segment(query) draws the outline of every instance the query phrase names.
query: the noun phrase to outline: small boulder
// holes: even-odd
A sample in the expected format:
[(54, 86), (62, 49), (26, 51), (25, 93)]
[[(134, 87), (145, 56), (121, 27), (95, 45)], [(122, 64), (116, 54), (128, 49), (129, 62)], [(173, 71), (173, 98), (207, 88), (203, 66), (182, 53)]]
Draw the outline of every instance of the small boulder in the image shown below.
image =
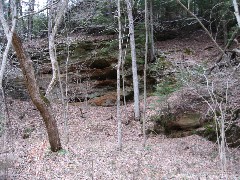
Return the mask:
[(187, 113), (189, 114), (184, 114), (175, 121), (171, 121), (167, 123), (166, 128), (168, 128), (168, 130), (189, 130), (197, 128), (201, 126), (201, 115), (197, 113)]

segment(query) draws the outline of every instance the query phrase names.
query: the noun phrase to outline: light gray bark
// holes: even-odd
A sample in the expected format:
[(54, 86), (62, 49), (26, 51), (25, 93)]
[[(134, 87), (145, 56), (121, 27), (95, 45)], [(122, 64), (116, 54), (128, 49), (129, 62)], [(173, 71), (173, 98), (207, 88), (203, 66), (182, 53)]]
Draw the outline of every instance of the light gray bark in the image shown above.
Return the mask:
[(239, 28), (240, 26), (240, 17), (238, 5), (237, 0), (233, 0), (233, 4), (235, 12), (234, 12), (238, 25)]
[(120, 79), (120, 71), (122, 59), (122, 35), (121, 18), (121, 0), (118, 0), (118, 27), (119, 35), (118, 39), (119, 43), (119, 54), (117, 68), (117, 113), (118, 131), (118, 146), (119, 150), (122, 150), (122, 122), (120, 112)]
[[(52, 29), (49, 29), (49, 53), (52, 66), (52, 77), (51, 82), (50, 82), (46, 91), (46, 96), (49, 96), (50, 93), (54, 87), (58, 79), (57, 80), (58, 74), (58, 63), (56, 53), (55, 41), (55, 37), (57, 32), (58, 27), (62, 19), (64, 13), (66, 9), (68, 4), (68, 0), (62, 0), (58, 5), (58, 11), (56, 17), (54, 21), (54, 25), (52, 28), (52, 22), (50, 26), (48, 27)], [(49, 18), (50, 21), (52, 20), (52, 14)], [(51, 12), (51, 10), (49, 14), (50, 16)]]
[(0, 3), (0, 21), (3, 27), (5, 35), (6, 35), (7, 39), (7, 44), (2, 56), (1, 66), (0, 73), (0, 88), (1, 90), (3, 88), (2, 84), (4, 75), (6, 68), (8, 52), (9, 52), (12, 42), (12, 38), (14, 30), (15, 30), (16, 24), (17, 21), (15, 17), (17, 16), (17, 11), (15, 3), (15, 1), (12, 1), (13, 5), (13, 10), (12, 21), (11, 25), (12, 24), (11, 30), (8, 25), (4, 17), (3, 7), (2, 0)]
[(127, 10), (129, 23), (129, 27), (130, 45), (131, 49), (132, 65), (133, 80), (134, 98), (134, 114), (135, 120), (139, 120), (140, 118), (139, 98), (139, 86), (137, 70), (137, 66), (136, 51), (135, 43), (134, 30), (134, 23), (132, 11), (132, 5), (130, 0), (125, 0), (125, 1), (127, 5)]

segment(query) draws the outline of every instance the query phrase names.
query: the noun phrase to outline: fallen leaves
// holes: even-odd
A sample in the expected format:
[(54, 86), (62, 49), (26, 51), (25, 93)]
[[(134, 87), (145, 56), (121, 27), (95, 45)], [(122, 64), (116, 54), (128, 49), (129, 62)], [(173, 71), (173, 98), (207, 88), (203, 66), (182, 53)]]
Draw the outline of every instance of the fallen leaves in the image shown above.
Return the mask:
[[(141, 132), (141, 124), (136, 121), (131, 121), (129, 125), (123, 125), (123, 152), (117, 151), (117, 124), (115, 115), (116, 111), (116, 107), (81, 107), (86, 118), (81, 118), (81, 113), (78, 107), (69, 105), (69, 119), (68, 123), (69, 143), (66, 145), (64, 120), (62, 114), (62, 107), (57, 104), (53, 105), (58, 121), (58, 125), (60, 130), (64, 153), (54, 153), (50, 152), (44, 125), (38, 113), (33, 110), (31, 103), (18, 101), (15, 101), (10, 111), (13, 126), (20, 131), (25, 126), (34, 120), (36, 128), (28, 139), (23, 140), (19, 134), (13, 134), (13, 138), (12, 142), (8, 141), (8, 147), (14, 142), (14, 149), (12, 161), (20, 160), (8, 169), (10, 178), (25, 179), (127, 179), (159, 179), (163, 178), (168, 179), (172, 178), (176, 179), (183, 178), (191, 179), (200, 178), (215, 179), (221, 177), (221, 173), (219, 168), (218, 154), (216, 145), (198, 136), (192, 136), (176, 139), (167, 139), (162, 135), (149, 137), (147, 141), (147, 147), (142, 148), (143, 137), (137, 135)], [(235, 149), (234, 151), (228, 150), (233, 153), (227, 157), (237, 157), (228, 162), (228, 179), (239, 178), (240, 158), (240, 151)], [(124, 116), (132, 111), (132, 104), (128, 104), (124, 112), (122, 107), (122, 118), (128, 118)], [(30, 109), (22, 120), (17, 119), (19, 111), (24, 111)], [(147, 104), (155, 104), (156, 98), (150, 97)], [(148, 109), (147, 115), (150, 116), (154, 113), (154, 109)], [(20, 106), (23, 108), (16, 110), (15, 108)], [(106, 120), (109, 116), (114, 117)]]

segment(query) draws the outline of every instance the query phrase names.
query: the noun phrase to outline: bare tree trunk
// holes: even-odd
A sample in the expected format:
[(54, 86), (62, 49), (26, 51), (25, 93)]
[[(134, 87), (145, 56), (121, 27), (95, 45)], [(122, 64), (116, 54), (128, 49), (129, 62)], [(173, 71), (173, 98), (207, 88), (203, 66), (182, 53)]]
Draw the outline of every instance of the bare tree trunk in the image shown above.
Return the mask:
[[(124, 66), (125, 64), (125, 60), (127, 52), (128, 46), (128, 37), (127, 40), (125, 47), (125, 51), (124, 49), (122, 59), (121, 65), (122, 79), (122, 88), (123, 102), (124, 110), (123, 110), (125, 115), (125, 119), (126, 118), (128, 119), (126, 120), (126, 124), (127, 124), (131, 121), (128, 121), (131, 119), (127, 118), (127, 111), (126, 108), (127, 108), (126, 97), (125, 82), (125, 72), (126, 74)], [(124, 34), (126, 30), (126, 16), (125, 19), (125, 25), (123, 27), (125, 28), (122, 28), (122, 33)], [(123, 41), (123, 37), (122, 40), (122, 46), (124, 42)]]
[(118, 0), (118, 5), (117, 3), (118, 9), (118, 27), (119, 35), (118, 39), (119, 43), (119, 55), (117, 67), (117, 113), (118, 131), (118, 146), (119, 150), (122, 150), (122, 122), (120, 114), (120, 82), (120, 71), (122, 59), (122, 35), (121, 18), (121, 0)]
[(54, 87), (58, 79), (57, 80), (58, 75), (57, 77), (58, 72), (57, 69), (58, 66), (57, 57), (55, 53), (55, 41), (54, 43), (55, 39), (55, 35), (54, 37), (52, 34), (50, 34), (49, 39), (49, 53), (52, 66), (52, 77), (51, 82), (50, 82), (46, 91), (46, 96), (47, 98)]
[(48, 24), (48, 38), (50, 36), (52, 28), (53, 18), (53, 0), (48, 0), (47, 3), (47, 4), (50, 8), (47, 10)]
[(191, 0), (188, 0), (188, 8), (190, 11), (190, 8)]
[(30, 13), (30, 15), (28, 17), (28, 39), (31, 40), (32, 38), (33, 24), (33, 17), (32, 13), (34, 12), (35, 0), (29, 0), (29, 4), (28, 13)]
[(134, 34), (134, 24), (132, 10), (132, 5), (130, 1), (131, 0), (125, 0), (127, 5), (127, 10), (129, 23), (129, 27), (130, 43), (131, 48), (132, 66), (133, 79), (134, 97), (134, 112), (135, 120), (139, 120), (140, 118), (139, 98), (139, 86), (137, 70), (136, 55), (135, 39)]
[[(54, 27), (52, 27), (52, 22), (50, 25), (49, 23), (49, 28), (52, 28), (50, 29), (49, 30), (49, 53), (52, 66), (52, 71), (53, 75), (51, 81), (48, 86), (48, 87), (46, 91), (46, 96), (49, 96), (50, 93), (54, 87), (57, 81), (58, 68), (58, 64), (57, 60), (55, 42), (55, 36), (57, 32), (58, 27), (62, 19), (64, 12), (67, 7), (68, 3), (68, 0), (62, 0), (62, 2), (59, 2), (58, 9), (58, 11), (56, 17), (54, 21)], [(50, 10), (49, 15), (49, 20), (53, 20), (51, 19), (53, 18), (51, 14), (52, 13)], [(52, 2), (52, 1), (53, 0), (49, 1)]]
[(153, 62), (155, 58), (155, 52), (154, 37), (154, 33), (153, 18), (153, 7), (152, 3), (153, 3), (152, 1), (154, 0), (150, 0), (150, 62)]
[[(12, 41), (13, 32), (14, 32), (17, 20), (16, 21), (17, 10), (15, 4), (13, 4), (13, 14), (12, 25), (11, 30), (9, 27), (7, 22), (4, 17), (3, 6), (2, 1), (0, 4), (0, 21), (3, 27), (5, 35), (6, 35), (7, 39), (7, 44), (2, 56), (1, 66), (0, 71), (0, 89), (4, 88), (3, 87), (2, 84), (5, 71), (6, 70), (7, 60), (8, 53), (10, 49)], [(11, 2), (14, 3), (14, 2), (15, 1)]]
[(69, 137), (68, 122), (68, 108), (69, 110), (68, 105), (69, 105), (68, 102), (68, 66), (70, 54), (69, 46), (70, 48), (70, 43), (68, 43), (67, 49), (67, 53), (66, 68), (66, 75), (65, 79), (66, 83), (65, 88), (65, 98), (64, 103), (65, 101), (64, 108), (64, 121), (65, 123), (64, 122), (65, 129), (66, 143), (67, 145), (69, 141)]
[[(0, 96), (1, 100), (0, 107), (0, 113), (1, 117), (3, 114), (4, 119), (2, 119), (2, 127), (4, 130), (7, 126), (7, 124), (10, 128), (10, 133), (11, 131), (11, 122), (9, 118), (9, 114), (7, 106), (5, 94), (4, 89), (2, 84), (5, 70), (6, 69), (7, 59), (8, 53), (10, 49), (12, 40), (13, 32), (15, 28), (16, 24), (17, 9), (16, 6), (15, 1), (13, 0), (12, 4), (10, 5), (13, 12), (11, 12), (12, 18), (12, 23), (11, 21), (12, 26), (10, 30), (8, 23), (4, 17), (4, 13), (3, 6), (4, 2), (2, 0), (0, 3), (0, 21), (3, 27), (4, 32), (7, 38), (7, 44), (5, 49), (4, 50), (3, 55), (0, 54), (0, 58), (1, 56), (2, 58), (0, 73)], [(7, 147), (5, 142), (6, 142), (7, 139), (10, 140), (12, 146), (12, 138), (11, 134), (4, 133), (3, 136), (3, 143), (2, 145), (5, 152)], [(1, 178), (5, 179), (8, 179), (8, 168), (6, 167), (3, 168), (4, 172), (4, 176)], [(3, 161), (7, 162), (8, 160), (8, 155), (6, 152), (5, 156), (5, 160)]]
[(239, 28), (240, 26), (240, 17), (238, 5), (237, 0), (233, 0), (233, 2), (232, 0), (233, 4), (235, 12), (234, 12), (238, 25)]
[(42, 116), (47, 130), (49, 141), (51, 148), (52, 151), (55, 152), (61, 149), (62, 149), (58, 130), (56, 121), (53, 115), (52, 108), (51, 110), (50, 102), (45, 97), (40, 95), (39, 88), (36, 81), (34, 73), (34, 71), (31, 59), (28, 57), (24, 50), (21, 42), (19, 38), (16, 33), (13, 33), (13, 38), (12, 43), (14, 48), (16, 52), (17, 57), (20, 63), (21, 68), (23, 73), (27, 89), (29, 93), (31, 99), (33, 103), (37, 108)]
[(144, 73), (144, 98), (143, 115), (143, 131), (144, 141), (143, 145), (145, 148), (146, 144), (146, 99), (147, 95), (146, 90), (146, 73), (147, 67), (148, 51), (148, 39), (149, 31), (148, 26), (149, 28), (148, 21), (149, 23), (148, 9), (148, 5), (147, 0), (145, 0), (145, 32), (146, 36), (145, 45), (145, 56)]

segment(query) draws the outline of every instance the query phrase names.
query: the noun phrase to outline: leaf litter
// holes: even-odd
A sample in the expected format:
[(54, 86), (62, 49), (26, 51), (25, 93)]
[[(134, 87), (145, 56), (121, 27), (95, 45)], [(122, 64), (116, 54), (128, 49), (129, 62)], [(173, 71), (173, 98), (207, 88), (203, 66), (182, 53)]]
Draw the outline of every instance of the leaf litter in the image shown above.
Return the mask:
[[(66, 129), (63, 117), (63, 109), (61, 105), (57, 104), (53, 104), (53, 108), (56, 116), (60, 133), (63, 149), (59, 152), (53, 154), (50, 150), (44, 125), (39, 114), (30, 102), (25, 102), (14, 100), (13, 106), (9, 107), (12, 127), (8, 135), (5, 146), (1, 146), (1, 152), (8, 150), (7, 156), (7, 160), (11, 162), (11, 166), (7, 168), (8, 172), (8, 179), (113, 179), (198, 179), (217, 179), (221, 178), (236, 179), (240, 179), (240, 153), (239, 149), (228, 149), (227, 157), (228, 161), (227, 166), (228, 172), (221, 174), (217, 145), (203, 138), (196, 135), (180, 138), (167, 138), (163, 135), (150, 135), (147, 140), (147, 146), (143, 147), (143, 138), (141, 130), (141, 124), (131, 119), (128, 125), (123, 124), (122, 128), (123, 134), (123, 151), (117, 150), (117, 136), (116, 107), (82, 107), (84, 117), (81, 117), (81, 113), (78, 106), (69, 105), (69, 115)], [(133, 104), (128, 104), (125, 111), (122, 106), (122, 118), (124, 122), (131, 114)], [(23, 139), (22, 134), (26, 127), (34, 127), (29, 138)], [(152, 109), (147, 109), (147, 118), (157, 112)], [(148, 104), (155, 103), (157, 97), (148, 97)], [(23, 113), (26, 115), (20, 120), (18, 116)], [(67, 144), (66, 134), (68, 132), (69, 140)], [(5, 155), (1, 153), (1, 158), (3, 162)], [(3, 135), (0, 140), (3, 142)]]

